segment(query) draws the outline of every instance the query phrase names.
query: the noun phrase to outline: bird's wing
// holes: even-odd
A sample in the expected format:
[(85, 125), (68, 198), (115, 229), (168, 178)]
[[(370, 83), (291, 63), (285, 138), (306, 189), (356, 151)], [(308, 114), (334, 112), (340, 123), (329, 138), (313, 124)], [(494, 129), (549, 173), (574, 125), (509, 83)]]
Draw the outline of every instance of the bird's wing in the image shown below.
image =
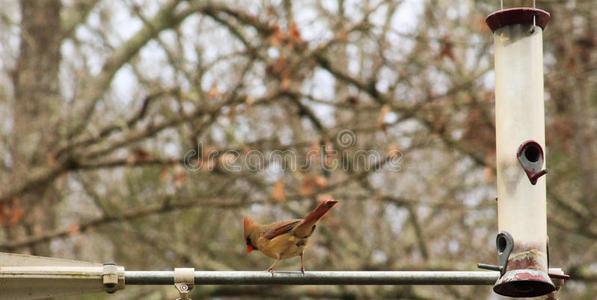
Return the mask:
[(339, 202), (335, 200), (330, 199), (322, 202), (299, 223), (294, 229), (294, 234), (299, 237), (304, 238), (309, 237), (312, 233), (315, 228), (315, 224), (327, 214), (331, 208), (332, 208)]
[(295, 220), (285, 221), (269, 225), (273, 227), (271, 230), (265, 232), (263, 236), (267, 239), (272, 239), (282, 234), (286, 233), (290, 231), (300, 222), (301, 222), (301, 219), (297, 219)]

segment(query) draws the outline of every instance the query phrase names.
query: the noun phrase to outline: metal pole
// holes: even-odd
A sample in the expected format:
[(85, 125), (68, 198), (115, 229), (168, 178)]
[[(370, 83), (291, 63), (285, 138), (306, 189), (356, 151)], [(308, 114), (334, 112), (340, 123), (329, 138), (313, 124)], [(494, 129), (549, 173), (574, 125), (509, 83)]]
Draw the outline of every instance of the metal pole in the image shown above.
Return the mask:
[[(493, 285), (498, 278), (500, 272), (488, 271), (310, 271), (303, 274), (299, 272), (290, 272), (278, 271), (273, 275), (265, 271), (195, 271), (195, 285), (228, 285), (232, 284), (241, 285), (332, 285), (340, 284), (345, 285)], [(174, 284), (174, 271), (125, 271), (125, 285), (167, 285)]]

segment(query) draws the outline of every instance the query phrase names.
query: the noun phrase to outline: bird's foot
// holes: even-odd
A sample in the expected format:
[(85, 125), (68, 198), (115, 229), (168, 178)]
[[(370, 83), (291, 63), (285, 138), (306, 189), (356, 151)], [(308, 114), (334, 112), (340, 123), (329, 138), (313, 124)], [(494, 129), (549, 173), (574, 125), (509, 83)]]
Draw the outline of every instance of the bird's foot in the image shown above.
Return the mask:
[(271, 273), (272, 277), (274, 276), (274, 272), (273, 267), (272, 269), (271, 267), (266, 270), (266, 271)]
[(301, 272), (304, 276), (305, 273), (305, 271), (304, 267), (301, 267)]

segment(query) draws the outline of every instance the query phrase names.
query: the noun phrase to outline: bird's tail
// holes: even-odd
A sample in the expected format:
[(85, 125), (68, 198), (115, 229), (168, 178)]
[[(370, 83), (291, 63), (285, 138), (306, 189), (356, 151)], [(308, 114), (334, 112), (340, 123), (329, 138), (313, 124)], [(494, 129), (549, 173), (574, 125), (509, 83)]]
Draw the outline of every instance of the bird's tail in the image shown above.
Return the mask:
[(294, 233), (298, 236), (309, 236), (313, 230), (313, 226), (327, 214), (331, 208), (335, 206), (339, 202), (331, 199), (330, 200), (326, 200), (320, 203), (318, 207), (317, 207), (302, 220), (297, 226), (294, 230)]

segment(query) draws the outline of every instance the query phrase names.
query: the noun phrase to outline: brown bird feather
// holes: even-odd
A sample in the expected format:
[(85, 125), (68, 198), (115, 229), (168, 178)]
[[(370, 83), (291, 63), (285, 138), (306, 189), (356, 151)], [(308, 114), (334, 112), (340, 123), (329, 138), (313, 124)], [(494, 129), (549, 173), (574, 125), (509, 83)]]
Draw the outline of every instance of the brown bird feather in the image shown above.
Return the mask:
[(333, 207), (339, 202), (335, 200), (325, 200), (303, 219), (298, 219), (283, 221), (265, 225), (257, 224), (247, 217), (244, 218), (244, 235), (248, 253), (254, 250), (259, 250), (264, 254), (275, 259), (274, 263), (266, 270), (273, 274), (273, 269), (279, 260), (293, 257), (300, 256), (301, 260), (301, 272), (304, 272), (303, 252), (307, 245), (310, 237), (316, 227), (316, 223), (324, 217), (329, 211)]

